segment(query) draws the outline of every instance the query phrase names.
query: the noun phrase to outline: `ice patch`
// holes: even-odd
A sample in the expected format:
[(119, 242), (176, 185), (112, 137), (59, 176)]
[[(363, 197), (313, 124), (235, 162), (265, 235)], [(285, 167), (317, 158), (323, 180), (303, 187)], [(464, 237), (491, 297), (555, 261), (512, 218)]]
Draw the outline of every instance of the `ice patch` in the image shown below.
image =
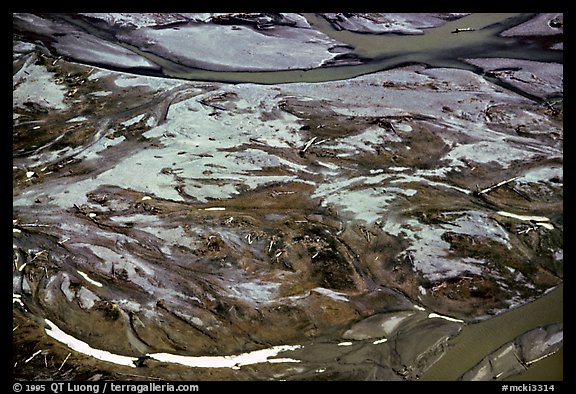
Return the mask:
[(227, 368), (238, 369), (243, 366), (261, 363), (284, 363), (288, 362), (299, 363), (299, 360), (288, 358), (281, 358), (275, 359), (271, 358), (282, 352), (296, 350), (302, 346), (296, 345), (282, 345), (269, 348), (231, 356), (187, 356), (164, 353), (156, 353), (147, 355), (152, 359), (162, 362), (176, 363), (190, 367), (205, 368)]
[(64, 101), (66, 91), (62, 86), (55, 83), (53, 74), (47, 71), (45, 67), (30, 62), (20, 69), (13, 77), (13, 83), (14, 87), (13, 94), (13, 107), (21, 106), (26, 102), (32, 102), (47, 107), (58, 110), (65, 110), (67, 107)]
[(496, 213), (502, 216), (508, 217), (524, 221), (546, 222), (547, 222), (551, 219), (541, 216), (534, 216), (520, 215), (503, 211), (499, 211)]
[(554, 259), (557, 261), (563, 261), (563, 250), (557, 250), (559, 251), (555, 251), (554, 255)]
[(529, 160), (538, 154), (524, 149), (518, 149), (503, 141), (482, 141), (477, 143), (460, 145), (452, 149), (444, 158), (451, 161), (454, 166), (467, 166), (461, 159), (484, 164), (494, 162), (500, 164), (503, 168), (507, 168), (513, 161), (520, 160)]
[[(141, 29), (142, 39), (153, 52), (160, 53), (168, 51), (176, 61), (205, 69), (218, 70), (232, 67), (237, 71), (266, 71), (278, 69), (303, 69), (321, 66), (325, 60), (332, 59), (335, 55), (328, 50), (337, 42), (315, 29), (295, 29), (299, 33), (286, 37), (271, 35), (265, 35), (251, 29), (233, 30), (230, 26), (210, 24), (180, 26), (176, 28), (150, 29)], [(182, 36), (195, 38), (182, 40)]]
[[(432, 280), (457, 276), (466, 271), (472, 274), (481, 275), (484, 261), (469, 257), (465, 257), (457, 259), (449, 256), (450, 244), (441, 238), (448, 231), (460, 234), (494, 240), (502, 244), (509, 249), (510, 245), (507, 232), (496, 222), (484, 214), (474, 211), (463, 211), (461, 212), (445, 212), (446, 224), (432, 225), (425, 224), (413, 219), (408, 219), (402, 223), (396, 223), (392, 220), (388, 220), (382, 229), (389, 234), (398, 235), (402, 232), (411, 241), (411, 245), (403, 252), (406, 258), (412, 262), (414, 269), (420, 271), (428, 278)], [(449, 223), (450, 215), (460, 215)], [(448, 225), (453, 222), (454, 226)]]
[(102, 287), (103, 286), (101, 283), (94, 280), (90, 278), (87, 274), (83, 272), (78, 270), (77, 273), (81, 276), (88, 282), (98, 287)]
[(385, 180), (396, 175), (384, 173), (375, 175), (370, 177), (366, 176), (337, 181), (326, 182), (318, 186), (312, 198), (323, 197), (322, 206), (333, 204), (352, 214), (355, 220), (360, 220), (370, 223), (379, 219), (391, 203), (392, 203), (400, 196), (410, 197), (415, 195), (417, 191), (413, 189), (393, 187), (366, 187), (366, 185), (379, 185)]
[(113, 73), (116, 76), (115, 83), (118, 87), (131, 87), (142, 86), (147, 87), (152, 90), (167, 90), (174, 87), (182, 84), (183, 82), (178, 80), (174, 80), (166, 78), (162, 78), (143, 76), (139, 76), (128, 74)]
[(98, 91), (94, 92), (91, 92), (90, 94), (97, 97), (105, 97), (110, 95), (113, 93), (110, 91)]
[[(237, 369), (242, 366), (260, 363), (297, 363), (301, 361), (289, 358), (271, 358), (282, 352), (291, 351), (302, 347), (299, 345), (281, 345), (270, 348), (254, 351), (238, 355), (224, 356), (190, 356), (178, 355), (167, 353), (160, 353), (148, 354), (147, 356), (154, 360), (162, 362), (175, 363), (191, 367), (206, 368), (228, 368)], [(73, 350), (100, 360), (131, 367), (136, 367), (136, 362), (138, 358), (120, 355), (106, 351), (92, 348), (90, 345), (64, 332), (57, 326), (49, 320), (45, 319), (46, 326), (45, 330), (47, 335), (64, 344)]]
[(463, 320), (452, 318), (444, 315), (440, 315), (435, 313), (430, 313), (428, 316), (428, 318), (442, 318), (442, 319), (454, 322), (464, 322)]
[(518, 183), (526, 183), (549, 182), (553, 178), (563, 179), (563, 167), (542, 167), (529, 170), (522, 176), (517, 178), (516, 181)]
[(78, 116), (68, 120), (66, 123), (70, 123), (86, 121), (89, 119), (85, 116)]
[(247, 282), (243, 283), (238, 283), (233, 286), (228, 286), (232, 296), (238, 298), (259, 303), (264, 303), (273, 301), (280, 285), (276, 283), (266, 282)]
[(73, 350), (86, 355), (105, 361), (120, 365), (132, 367), (137, 367), (134, 363), (138, 359), (136, 358), (114, 354), (107, 351), (92, 348), (91, 346), (86, 343), (67, 334), (49, 320), (45, 319), (47, 326), (45, 329), (47, 335), (64, 344)]
[(314, 291), (320, 294), (322, 294), (336, 300), (341, 301), (348, 301), (348, 298), (346, 298), (344, 293), (342, 293), (331, 290), (321, 287), (317, 287), (311, 290)]
[(127, 126), (127, 127), (137, 123), (141, 121), (145, 115), (146, 114), (141, 114), (123, 122), (121, 122), (121, 125)]

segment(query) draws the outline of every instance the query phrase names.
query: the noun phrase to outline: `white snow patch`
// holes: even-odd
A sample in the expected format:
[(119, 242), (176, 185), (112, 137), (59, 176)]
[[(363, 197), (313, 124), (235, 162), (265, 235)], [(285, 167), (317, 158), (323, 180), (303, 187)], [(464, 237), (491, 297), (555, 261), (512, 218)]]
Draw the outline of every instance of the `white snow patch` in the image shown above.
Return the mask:
[(321, 287), (317, 287), (311, 290), (314, 291), (318, 293), (329, 297), (336, 300), (343, 301), (348, 301), (348, 300), (347, 296), (346, 298), (344, 293), (342, 293), (331, 290)]
[[(270, 348), (244, 353), (239, 355), (223, 356), (190, 356), (178, 355), (167, 353), (156, 353), (147, 355), (152, 359), (163, 362), (175, 363), (192, 367), (209, 368), (228, 368), (237, 369), (242, 366), (260, 363), (286, 363), (288, 362), (297, 363), (301, 361), (290, 358), (271, 358), (282, 352), (295, 350), (301, 348), (301, 345), (282, 345)], [(120, 365), (135, 367), (135, 362), (137, 358), (115, 354), (107, 351), (92, 348), (90, 345), (66, 333), (48, 319), (44, 319), (47, 325), (46, 332), (49, 336), (78, 352), (98, 359)]]
[(77, 273), (82, 276), (85, 280), (94, 285), (98, 287), (102, 287), (103, 286), (101, 283), (94, 280), (90, 278), (87, 274), (83, 272), (78, 270)]
[(443, 315), (441, 315), (434, 313), (430, 313), (428, 316), (428, 318), (441, 318), (449, 321), (458, 322), (464, 322), (463, 320), (457, 319)]
[(231, 356), (186, 356), (167, 353), (156, 353), (147, 355), (152, 359), (162, 362), (166, 362), (175, 363), (191, 367), (210, 368), (227, 368), (238, 369), (243, 366), (248, 365), (262, 363), (279, 363), (292, 362), (297, 363), (301, 360), (286, 358), (270, 359), (281, 352), (294, 350), (302, 347), (298, 345), (282, 345), (269, 348)]
[(525, 221), (547, 222), (551, 219), (543, 216), (534, 216), (520, 215), (503, 211), (499, 211), (496, 213), (502, 216), (503, 216)]
[(45, 321), (48, 327), (45, 329), (47, 335), (66, 345), (73, 350), (78, 352), (98, 359), (116, 364), (132, 367), (136, 367), (134, 363), (137, 359), (137, 358), (114, 354), (107, 351), (92, 348), (90, 345), (66, 333), (49, 320), (45, 318)]
[(54, 75), (47, 70), (44, 66), (37, 65), (30, 62), (21, 68), (13, 77), (13, 84), (15, 88), (13, 91), (13, 107), (21, 106), (26, 102), (32, 102), (36, 104), (58, 110), (65, 110), (67, 107), (64, 101), (66, 90), (60, 85), (54, 83)]

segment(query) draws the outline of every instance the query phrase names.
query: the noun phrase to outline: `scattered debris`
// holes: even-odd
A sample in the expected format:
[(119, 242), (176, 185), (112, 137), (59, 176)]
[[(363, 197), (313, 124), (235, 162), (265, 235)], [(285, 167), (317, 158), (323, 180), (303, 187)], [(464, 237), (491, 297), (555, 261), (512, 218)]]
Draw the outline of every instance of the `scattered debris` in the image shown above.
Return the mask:
[(549, 223), (550, 219), (546, 217), (542, 216), (534, 216), (520, 215), (503, 211), (498, 211), (497, 214), (501, 216), (507, 217), (530, 223), (526, 225), (526, 227), (517, 231), (518, 234), (526, 234), (541, 227), (545, 228), (549, 230), (553, 230), (554, 228), (553, 224)]
[(297, 192), (293, 191), (272, 191), (270, 194), (270, 196), (275, 197), (285, 195), (295, 194)]
[(37, 351), (31, 356), (27, 359), (23, 362), (25, 363), (28, 363), (29, 362), (36, 356), (42, 352), (42, 350), (39, 350)]
[(369, 244), (371, 241), (371, 236), (374, 235), (373, 233), (364, 226), (360, 226), (359, 228), (362, 233), (366, 239)]
[(20, 305), (21, 307), (25, 308), (25, 306), (21, 299), (22, 295), (21, 294), (13, 293), (13, 304), (16, 303)]
[(299, 155), (303, 158), (305, 153), (314, 142), (315, 140), (316, 142), (317, 137), (312, 137), (299, 152)]
[(512, 218), (524, 221), (541, 222), (549, 222), (550, 220), (549, 218), (542, 216), (534, 216), (520, 215), (503, 211), (498, 211), (497, 214), (503, 216)]
[(250, 246), (253, 242), (252, 238), (252, 234), (250, 233), (248, 233), (245, 237), (247, 240), (248, 244), (250, 244)]
[(465, 32), (469, 32), (477, 30), (473, 28), (457, 28), (450, 32), (454, 34), (456, 33)]
[[(31, 262), (33, 262), (37, 258), (43, 255), (44, 254), (48, 254), (48, 251), (46, 250), (42, 250), (37, 252), (36, 252), (30, 261)], [(23, 267), (19, 268), (22, 269), (22, 268)]]
[(77, 273), (81, 276), (87, 281), (92, 284), (98, 287), (102, 287), (103, 286), (102, 283), (96, 281), (90, 278), (87, 274), (83, 272), (78, 270)]
[[(478, 197), (506, 184), (511, 182), (518, 178), (518, 176), (511, 178), (504, 181), (499, 182), (489, 187), (482, 190), (477, 190), (472, 192), (472, 194), (476, 197)], [(477, 189), (479, 189), (478, 185), (476, 185)]]
[(435, 313), (429, 313), (428, 318), (439, 318), (454, 322), (458, 322), (463, 323), (464, 321), (460, 319), (453, 318), (448, 316), (442, 315)]
[(82, 205), (84, 206), (79, 207), (77, 204), (73, 204), (73, 207), (80, 213), (81, 213), (93, 221), (93, 222), (98, 223), (95, 219), (98, 215), (96, 213), (92, 211), (90, 207)]
[(19, 224), (16, 226), (23, 227), (50, 227), (50, 226), (45, 224), (31, 223), (21, 223), (23, 224)]
[(58, 367), (58, 371), (60, 371), (70, 356), (71, 354), (71, 353), (70, 351), (64, 360), (61, 364), (59, 368)]

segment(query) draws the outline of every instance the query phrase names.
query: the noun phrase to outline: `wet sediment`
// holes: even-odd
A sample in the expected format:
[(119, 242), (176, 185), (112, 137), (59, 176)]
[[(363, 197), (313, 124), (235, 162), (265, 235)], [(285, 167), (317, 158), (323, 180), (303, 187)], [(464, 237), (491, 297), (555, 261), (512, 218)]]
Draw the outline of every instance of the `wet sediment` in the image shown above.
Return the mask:
[[(538, 102), (510, 91), (470, 71), (413, 65), (341, 81), (268, 85), (183, 81), (131, 75), (66, 61), (32, 51), (19, 56), (14, 76), (13, 201), (14, 375), (26, 379), (112, 379), (255, 380), (283, 379), (418, 380), (452, 348), (462, 332), (538, 299), (563, 282), (563, 134), (561, 101), (548, 100), (561, 94), (563, 84), (549, 64), (530, 63), (530, 72), (540, 77), (530, 93), (542, 97)], [(528, 363), (560, 350), (562, 327), (536, 320), (500, 349), (488, 349), (475, 361), (503, 366), (487, 375), (478, 363), (455, 379), (505, 378), (519, 371), (508, 362), (512, 349)], [(89, 344), (94, 354), (71, 353), (76, 341)], [(527, 75), (506, 73), (505, 77), (517, 82)], [(99, 351), (110, 352), (109, 360), (98, 361)], [(37, 349), (44, 356), (25, 362)], [(223, 360), (233, 356), (237, 362), (229, 367)], [(114, 360), (128, 360), (127, 365), (117, 367)], [(528, 349), (530, 340), (542, 345)], [(213, 367), (203, 357), (213, 357)]]

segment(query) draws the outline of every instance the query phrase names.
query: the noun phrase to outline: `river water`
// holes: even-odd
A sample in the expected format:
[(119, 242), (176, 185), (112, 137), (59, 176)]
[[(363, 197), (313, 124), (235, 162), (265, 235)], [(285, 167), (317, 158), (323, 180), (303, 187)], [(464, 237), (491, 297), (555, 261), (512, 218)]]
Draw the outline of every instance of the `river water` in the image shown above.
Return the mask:
[[(537, 327), (562, 322), (563, 318), (563, 286), (560, 286), (536, 301), (480, 323), (466, 326), (458, 337), (452, 342), (453, 348), (438, 362), (431, 367), (423, 376), (421, 380), (455, 380), (481, 360), (485, 355), (517, 337), (521, 334)], [(553, 376), (562, 378), (562, 354), (551, 355), (548, 363), (541, 365), (537, 364), (519, 376), (514, 376), (513, 379), (519, 379), (523, 376), (546, 376), (545, 380), (550, 379), (550, 374), (546, 375), (545, 371), (557, 371)]]
[[(562, 51), (547, 50), (536, 42), (527, 42), (517, 37), (504, 37), (498, 34), (532, 18), (536, 14), (526, 13), (475, 13), (446, 23), (438, 27), (423, 29), (422, 35), (368, 34), (344, 30), (337, 30), (325, 19), (315, 14), (303, 14), (314, 28), (337, 40), (354, 48), (352, 53), (362, 60), (362, 64), (343, 65), (302, 70), (279, 70), (254, 72), (216, 71), (196, 69), (182, 65), (125, 43), (120, 44), (141, 56), (161, 66), (163, 76), (177, 79), (220, 82), (272, 84), (298, 82), (321, 82), (345, 79), (415, 63), (425, 64), (431, 67), (444, 67), (464, 69), (479, 72), (478, 68), (461, 60), (466, 58), (503, 57), (548, 62), (562, 62)], [(76, 19), (64, 18), (97, 35), (102, 34), (90, 25)], [(453, 32), (458, 29), (473, 29), (457, 33)]]

